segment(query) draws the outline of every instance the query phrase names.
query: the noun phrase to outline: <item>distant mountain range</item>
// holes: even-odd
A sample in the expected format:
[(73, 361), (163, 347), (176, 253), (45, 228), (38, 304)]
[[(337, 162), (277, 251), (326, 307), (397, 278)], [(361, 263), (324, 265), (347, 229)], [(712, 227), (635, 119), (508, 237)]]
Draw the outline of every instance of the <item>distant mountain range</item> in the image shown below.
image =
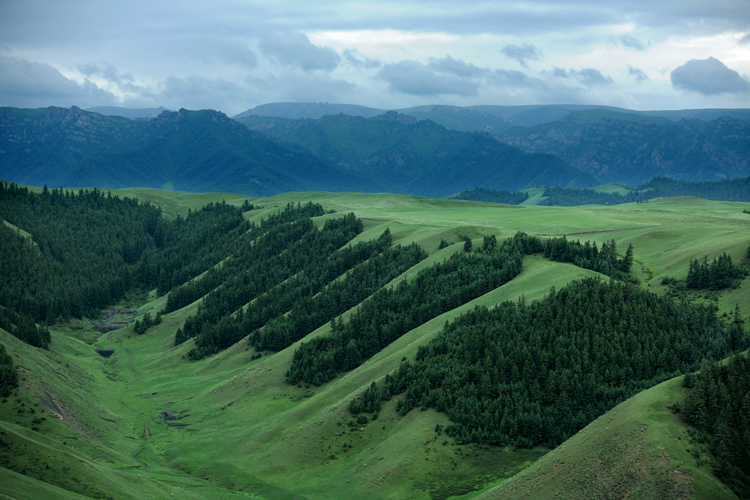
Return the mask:
[(0, 108), (0, 179), (24, 184), (75, 187), (97, 186), (106, 188), (141, 187), (166, 187), (191, 192), (226, 191), (257, 195), (270, 195), (288, 191), (332, 190), (343, 191), (376, 191), (385, 189), (377, 180), (338, 168), (307, 151), (289, 144), (284, 145), (262, 133), (254, 132), (217, 111), (164, 111), (157, 118), (147, 121), (136, 121), (84, 111), (76, 107), (69, 109), (51, 107), (43, 109)]
[(293, 122), (283, 119), (269, 119), (292, 127), (264, 125), (260, 128), (286, 142), (247, 127), (215, 110), (163, 112), (155, 119), (138, 121), (88, 112), (75, 107), (68, 109), (51, 107), (44, 109), (0, 108), (0, 179), (30, 185), (119, 188), (128, 186), (161, 187), (187, 191), (226, 191), (263, 196), (289, 191), (340, 191), (389, 192), (435, 196), (444, 196), (479, 185), (500, 189), (519, 189), (541, 184), (565, 187), (584, 187), (596, 184), (594, 177), (577, 171), (555, 155), (531, 154), (501, 143), (487, 134), (450, 131), (440, 125), (391, 112), (368, 119), (343, 115)]
[(86, 108), (86, 111), (98, 113), (107, 116), (119, 116), (134, 120), (137, 119), (151, 119), (157, 117), (164, 111), (168, 111), (165, 107), (149, 108), (132, 108), (109, 106), (101, 106), (97, 107)]
[[(431, 106), (406, 109), (411, 115), (392, 111), (368, 117), (344, 114), (298, 119), (252, 115), (234, 119), (215, 111), (162, 111), (156, 118), (147, 118), (146, 110), (129, 110), (144, 115), (132, 120), (122, 116), (122, 108), (105, 108), (112, 116), (71, 108), (32, 109), (0, 108), (0, 179), (24, 184), (75, 187), (94, 186), (117, 188), (132, 186), (161, 187), (189, 191), (228, 191), (263, 196), (289, 191), (342, 191), (389, 192), (439, 197), (478, 187), (507, 190), (518, 190), (541, 185), (566, 188), (581, 188), (616, 181), (634, 186), (661, 175), (690, 182), (750, 176), (750, 121), (727, 117), (710, 121), (682, 119), (572, 106), (472, 107)], [(282, 103), (263, 107), (268, 113), (325, 112), (331, 104), (305, 105)], [(567, 112), (557, 121), (529, 126), (522, 123)], [(343, 106), (350, 112), (375, 112), (374, 108)], [(737, 116), (748, 110), (732, 110)]]
[(651, 117), (599, 109), (573, 112), (558, 121), (529, 127), (515, 127), (495, 136), (500, 141), (520, 148), (527, 152), (542, 152), (556, 155), (566, 160), (579, 171), (593, 175), (603, 182), (621, 182), (633, 186), (646, 182), (656, 176), (666, 176), (689, 181), (710, 181), (750, 175), (750, 121), (726, 117), (707, 122), (697, 119), (675, 121), (662, 117)]
[[(708, 121), (724, 117), (729, 117), (744, 120), (750, 120), (750, 109), (697, 109), (640, 111), (608, 106), (594, 105), (554, 104), (552, 105), (522, 105), (514, 106), (482, 105), (463, 107), (443, 105), (426, 105), (395, 110), (402, 114), (415, 117), (421, 120), (429, 119), (450, 129), (468, 131), (485, 131), (497, 133), (503, 132), (515, 125), (532, 126), (556, 121), (574, 112), (593, 110), (604, 110), (619, 113), (635, 114), (646, 117), (662, 117), (673, 121), (698, 119)], [(327, 115), (344, 114), (369, 118), (386, 112), (388, 110), (347, 104), (311, 103), (272, 103), (261, 105), (234, 116), (235, 119), (256, 116), (296, 119), (308, 118), (317, 119)]]
[(540, 185), (583, 187), (596, 185), (597, 181), (593, 176), (579, 172), (556, 156), (524, 153), (519, 149), (505, 146), (488, 134), (450, 130), (429, 120), (421, 120), (392, 111), (370, 118), (340, 114), (314, 119), (293, 120), (278, 118), (246, 117), (237, 120), (254, 130), (261, 131), (275, 138), (301, 146), (319, 155), (338, 167), (375, 176), (391, 183), (392, 191), (429, 196), (445, 196), (478, 186), (515, 190)]
[[(611, 107), (580, 105), (541, 105), (537, 106), (476, 106), (465, 108), (446, 106), (424, 106), (399, 110), (402, 114), (421, 121), (430, 120), (452, 130), (487, 132), (503, 143), (515, 146), (529, 153), (548, 153), (561, 157), (582, 173), (591, 175), (601, 183), (620, 182), (635, 186), (658, 176), (666, 176), (689, 181), (711, 181), (750, 175), (750, 109), (722, 109), (666, 111), (634, 111)], [(317, 143), (317, 138), (311, 130), (312, 123), (308, 118), (293, 126), (290, 119), (301, 106), (291, 103), (264, 108), (283, 111), (289, 123), (280, 128), (283, 119), (250, 115), (237, 119), (251, 128), (309, 148), (337, 162), (342, 161)], [(310, 137), (288, 131), (304, 128)], [(359, 123), (349, 120), (352, 127)], [(322, 127), (326, 118), (320, 118)]]

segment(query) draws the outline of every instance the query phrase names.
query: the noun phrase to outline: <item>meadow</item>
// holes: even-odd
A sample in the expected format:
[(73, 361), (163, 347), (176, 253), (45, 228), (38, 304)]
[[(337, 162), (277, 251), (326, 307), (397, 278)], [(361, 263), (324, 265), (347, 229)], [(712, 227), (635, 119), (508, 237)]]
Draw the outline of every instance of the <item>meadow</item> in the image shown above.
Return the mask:
[[(532, 493), (535, 498), (610, 498), (611, 492), (627, 492), (633, 498), (735, 498), (690, 456), (686, 427), (667, 408), (683, 390), (675, 378), (624, 402), (553, 451), (539, 447), (529, 450), (456, 444), (435, 428), (451, 423), (446, 415), (433, 410), (413, 411), (402, 417), (395, 410), (397, 398), (385, 403), (376, 420), (355, 426), (347, 409), (351, 399), (398, 367), (402, 358), (413, 359), (418, 348), (437, 335), (445, 323), (480, 304), (489, 307), (506, 300), (535, 300), (571, 281), (597, 273), (534, 255), (525, 257), (521, 274), (510, 282), (409, 332), (358, 368), (319, 387), (285, 384), (285, 374), (297, 344), (277, 353), (258, 353), (244, 340), (210, 358), (190, 362), (186, 356), (194, 341), (174, 347), (174, 333), (198, 306), (198, 302), (164, 316), (161, 324), (138, 336), (130, 327), (104, 334), (93, 331), (94, 318), (53, 327), (50, 352), (38, 351), (0, 330), (0, 338), (20, 365), (21, 387), (0, 406), (1, 493), (14, 498), (266, 498), (271, 499), (336, 498), (512, 498)], [(631, 243), (636, 251), (633, 272), (644, 288), (663, 294), (669, 289), (660, 283), (665, 276), (684, 280), (690, 260), (728, 253), (739, 263), (750, 243), (748, 204), (687, 198), (661, 199), (639, 204), (569, 207), (515, 206), (387, 194), (307, 192), (248, 199), (260, 208), (244, 215), (255, 221), (290, 203), (313, 201), (334, 212), (317, 221), (351, 212), (365, 221), (365, 230), (356, 240), (375, 238), (389, 227), (396, 244), (419, 243), (431, 256), (404, 274), (407, 280), (420, 269), (462, 250), (464, 234), (480, 245), (485, 234), (504, 239), (522, 231), (532, 235), (596, 241), (615, 240), (621, 253)], [(248, 197), (220, 193), (194, 194), (142, 189), (112, 191), (161, 205), (165, 214), (173, 218), (214, 200), (240, 206)], [(741, 287), (714, 294), (688, 293), (689, 300), (717, 305), (719, 315), (730, 314), (738, 304), (745, 319), (750, 313), (750, 286), (744, 281)], [(132, 298), (114, 307), (137, 307), (139, 315), (161, 311), (167, 298), (152, 294)], [(114, 349), (110, 358), (101, 357), (94, 349)], [(305, 339), (331, 332), (326, 324)], [(452, 245), (439, 250), (443, 238)]]

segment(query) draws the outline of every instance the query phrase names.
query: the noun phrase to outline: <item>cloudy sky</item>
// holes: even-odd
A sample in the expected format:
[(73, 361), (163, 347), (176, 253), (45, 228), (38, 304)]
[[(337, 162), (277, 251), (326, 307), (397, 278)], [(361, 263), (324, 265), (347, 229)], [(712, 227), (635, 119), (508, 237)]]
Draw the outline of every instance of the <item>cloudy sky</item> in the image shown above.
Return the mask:
[(130, 107), (213, 108), (233, 115), (260, 104), (283, 101), (349, 103), (388, 109), (436, 103), (457, 105), (494, 104), (595, 103), (637, 109), (671, 109), (721, 107), (750, 107), (750, 0), (639, 0), (599, 2), (580, 0), (547, 0), (531, 2), (418, 0), (288, 1), (162, 1), (0, 0), (0, 105), (21, 107), (118, 105)]

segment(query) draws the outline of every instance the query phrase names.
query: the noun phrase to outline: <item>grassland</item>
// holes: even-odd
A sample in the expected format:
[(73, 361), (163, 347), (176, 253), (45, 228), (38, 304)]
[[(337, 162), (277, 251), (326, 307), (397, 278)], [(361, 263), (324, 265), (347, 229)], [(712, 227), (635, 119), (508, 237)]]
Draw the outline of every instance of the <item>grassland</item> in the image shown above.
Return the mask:
[[(40, 353), (0, 330), (0, 341), (10, 348), (23, 379), (21, 388), (0, 406), (0, 457), (4, 457), (0, 493), (17, 498), (65, 498), (58, 487), (92, 498), (395, 498), (498, 498), (532, 492), (549, 496), (578, 491), (578, 498), (622, 498), (610, 492), (633, 491), (632, 498), (654, 498), (648, 494), (665, 491), (677, 498), (719, 498), (727, 492), (689, 456), (683, 427), (666, 408), (681, 392), (677, 380), (660, 385), (620, 405), (553, 452), (542, 448), (521, 451), (474, 446), (458, 446), (435, 432), (436, 424), (447, 425), (447, 416), (433, 411), (413, 411), (401, 418), (395, 411), (395, 400), (385, 404), (377, 419), (361, 426), (349, 426), (348, 401), (371, 383), (395, 369), (403, 357), (414, 358), (417, 348), (437, 335), (444, 323), (479, 304), (490, 307), (504, 300), (537, 299), (555, 287), (595, 273), (532, 256), (525, 258), (522, 274), (507, 284), (412, 331), (355, 370), (321, 387), (288, 386), (283, 379), (296, 345), (257, 358), (245, 340), (211, 358), (191, 363), (185, 356), (193, 341), (174, 348), (174, 332), (197, 307), (197, 303), (164, 316), (164, 322), (140, 337), (129, 328), (103, 335), (95, 333), (90, 320), (53, 328), (52, 350)], [(479, 245), (484, 234), (510, 237), (517, 232), (598, 241), (614, 239), (622, 250), (631, 242), (636, 249), (634, 271), (644, 287), (663, 294), (662, 276), (685, 278), (689, 260), (728, 252), (739, 261), (750, 243), (747, 204), (679, 198), (610, 207), (555, 207), (517, 206), (383, 194), (290, 193), (249, 201), (265, 208), (245, 214), (256, 220), (291, 202), (315, 201), (339, 213), (353, 212), (366, 221), (360, 239), (373, 238), (389, 227), (396, 243), (419, 242), (431, 255), (420, 268), (460, 250), (460, 243), (438, 251), (441, 238), (456, 244), (467, 234)], [(201, 195), (131, 188), (115, 192), (160, 204), (173, 217), (212, 201), (242, 204), (246, 197), (214, 193)], [(744, 318), (750, 313), (750, 284), (715, 296), (721, 315), (739, 304)], [(165, 299), (152, 296), (138, 301), (138, 314), (162, 309)], [(99, 356), (94, 349), (115, 349), (110, 359)], [(330, 330), (327, 324), (310, 335), (324, 335)], [(165, 421), (163, 411), (178, 419)]]

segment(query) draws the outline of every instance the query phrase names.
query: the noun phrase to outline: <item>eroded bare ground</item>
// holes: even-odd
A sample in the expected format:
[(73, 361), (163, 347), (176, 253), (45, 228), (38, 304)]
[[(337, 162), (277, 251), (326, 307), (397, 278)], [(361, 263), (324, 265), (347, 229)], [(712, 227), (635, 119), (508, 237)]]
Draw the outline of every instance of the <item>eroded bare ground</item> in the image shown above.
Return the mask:
[[(137, 310), (135, 309), (119, 308), (121, 309), (113, 308), (111, 309), (105, 309), (101, 310), (101, 315), (94, 325), (94, 329), (102, 333), (107, 333), (116, 330), (124, 328), (134, 321)], [(113, 321), (117, 316), (121, 316), (118, 321)]]

